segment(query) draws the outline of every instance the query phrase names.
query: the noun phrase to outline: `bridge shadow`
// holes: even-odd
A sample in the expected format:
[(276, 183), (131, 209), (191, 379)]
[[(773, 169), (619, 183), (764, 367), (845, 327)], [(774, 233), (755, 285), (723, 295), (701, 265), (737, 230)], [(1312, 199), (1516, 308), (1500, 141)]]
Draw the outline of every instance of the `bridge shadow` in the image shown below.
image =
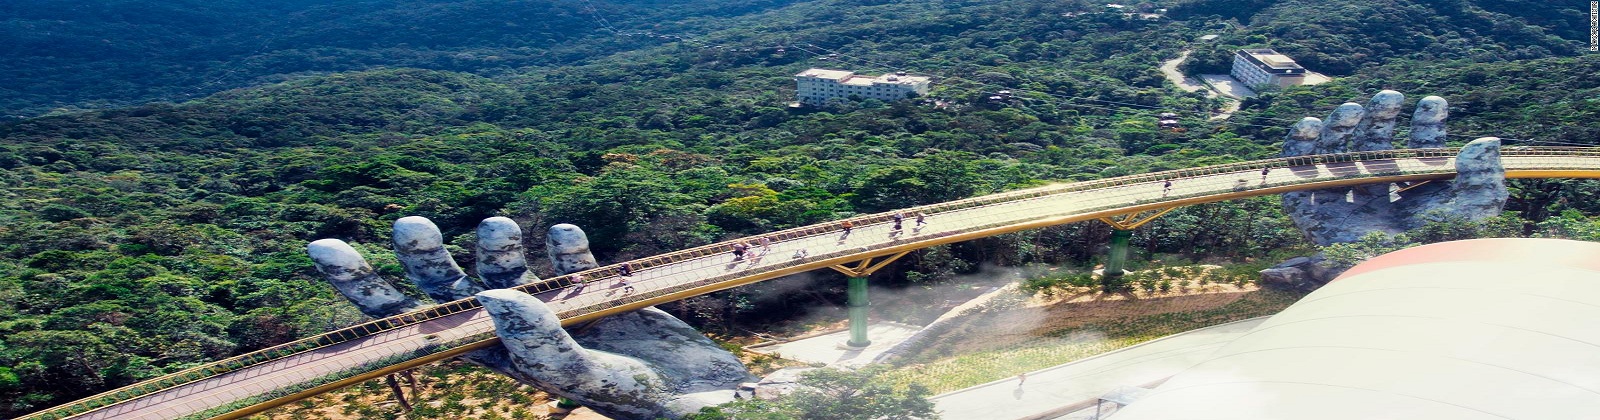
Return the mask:
[(1354, 162), (1334, 162), (1332, 163), (1325, 163), (1324, 166), (1332, 175), (1342, 177), (1351, 177), (1363, 174), (1362, 167)]
[(1386, 161), (1370, 161), (1360, 162), (1362, 167), (1364, 167), (1369, 173), (1378, 174), (1382, 174), (1397, 173), (1401, 172), (1398, 164), (1391, 160)]
[(1296, 166), (1288, 168), (1289, 172), (1295, 176), (1301, 178), (1314, 178), (1318, 177), (1320, 173), (1320, 169), (1315, 166)]
[(458, 327), (468, 321), (476, 311), (468, 311), (459, 313), (417, 324), (418, 332), (431, 334), (440, 332)]

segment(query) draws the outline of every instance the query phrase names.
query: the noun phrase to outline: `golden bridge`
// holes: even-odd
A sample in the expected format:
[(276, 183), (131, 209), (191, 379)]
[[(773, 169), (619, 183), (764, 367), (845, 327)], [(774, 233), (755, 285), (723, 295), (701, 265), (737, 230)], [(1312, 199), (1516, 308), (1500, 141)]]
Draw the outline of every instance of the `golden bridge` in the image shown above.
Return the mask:
[[(1260, 160), (1046, 186), (900, 210), (906, 214), (927, 213), (927, 226), (891, 230), (891, 212), (852, 218), (853, 231), (845, 235), (839, 220), (740, 239), (770, 238), (771, 252), (734, 262), (729, 241), (632, 261), (634, 293), (613, 294), (618, 264), (580, 272), (589, 287), (574, 287), (572, 274), (517, 287), (549, 303), (567, 325), (805, 271), (830, 267), (860, 279), (910, 251), (937, 245), (1080, 221), (1102, 220), (1121, 230), (1131, 229), (1176, 207), (1287, 192), (1376, 183), (1416, 183), (1454, 178), (1457, 148), (1374, 151)], [(237, 418), (369, 379), (497, 344), (492, 322), (474, 299), (465, 299), (366, 323), (196, 367), (110, 391), (22, 417), (26, 419), (114, 419)], [(1600, 148), (1504, 147), (1501, 152), (1507, 178), (1600, 178)]]

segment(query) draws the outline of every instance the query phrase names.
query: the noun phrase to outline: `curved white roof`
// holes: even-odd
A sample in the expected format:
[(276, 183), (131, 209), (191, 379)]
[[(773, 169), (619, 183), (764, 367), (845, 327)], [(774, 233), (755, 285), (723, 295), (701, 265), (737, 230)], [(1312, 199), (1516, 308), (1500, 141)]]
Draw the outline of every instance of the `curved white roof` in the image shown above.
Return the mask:
[(1552, 239), (1488, 239), (1434, 244), (1395, 252), (1363, 263), (1218, 351), (1212, 358), (1176, 376), (1112, 417), (1116, 420), (1161, 419), (1553, 419), (1600, 418), (1600, 244)]

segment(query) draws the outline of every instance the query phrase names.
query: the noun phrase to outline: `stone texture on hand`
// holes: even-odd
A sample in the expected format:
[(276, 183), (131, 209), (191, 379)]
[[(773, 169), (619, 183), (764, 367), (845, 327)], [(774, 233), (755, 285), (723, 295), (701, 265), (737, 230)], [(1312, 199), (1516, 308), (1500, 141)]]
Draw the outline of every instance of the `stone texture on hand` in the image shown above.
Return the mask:
[[(534, 296), (506, 288), (538, 281), (527, 269), (521, 230), (511, 219), (499, 217), (484, 220), (478, 228), (477, 269), (482, 284), (466, 276), (444, 248), (442, 235), (432, 222), (422, 217), (405, 217), (394, 222), (394, 247), (408, 278), (433, 299), (442, 303), (476, 295), (494, 321), (503, 345), (469, 353), (463, 357), (542, 390), (577, 401), (603, 415), (619, 419), (676, 418), (708, 406), (733, 400), (733, 388), (753, 378), (738, 359), (680, 320), (652, 307), (600, 319), (576, 333), (568, 334), (551, 308)], [(322, 239), (307, 246), (315, 265), (346, 298), (371, 317), (387, 317), (428, 306), (399, 292), (392, 284), (376, 275), (368, 263), (349, 245), (337, 239)], [(560, 276), (597, 267), (583, 231), (572, 224), (552, 226), (547, 243), (553, 265)]]
[[(1286, 193), (1281, 196), (1285, 210), (1310, 240), (1319, 245), (1354, 241), (1367, 233), (1377, 231), (1394, 234), (1419, 227), (1439, 217), (1459, 217), (1469, 220), (1482, 220), (1499, 214), (1507, 199), (1503, 168), (1500, 163), (1499, 138), (1479, 138), (1463, 147), (1457, 158), (1457, 178), (1452, 181), (1434, 181), (1394, 195), (1388, 183)], [(1358, 151), (1388, 150), (1393, 148), (1395, 124), (1404, 96), (1397, 92), (1385, 90), (1375, 95), (1366, 107), (1353, 103), (1338, 106), (1325, 121), (1307, 117), (1292, 127), (1283, 147), (1285, 157)], [(1431, 96), (1420, 100), (1413, 115), (1409, 148), (1444, 148), (1447, 105), (1444, 99)]]

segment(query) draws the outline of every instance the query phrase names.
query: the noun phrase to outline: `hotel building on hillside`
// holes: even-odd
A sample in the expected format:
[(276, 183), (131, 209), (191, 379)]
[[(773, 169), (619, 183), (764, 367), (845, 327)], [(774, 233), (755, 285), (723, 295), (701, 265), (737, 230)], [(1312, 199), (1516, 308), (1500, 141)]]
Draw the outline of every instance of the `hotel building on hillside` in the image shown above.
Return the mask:
[(909, 98), (913, 94), (919, 96), (928, 94), (931, 78), (922, 76), (909, 76), (902, 72), (873, 76), (858, 75), (850, 71), (821, 69), (814, 68), (795, 75), (797, 86), (797, 101), (799, 105), (812, 106), (825, 105), (828, 101), (836, 99), (847, 99), (853, 96), (862, 99), (875, 99), (890, 101)]
[(1290, 58), (1271, 49), (1244, 49), (1237, 52), (1234, 58), (1231, 73), (1233, 77), (1242, 83), (1252, 88), (1258, 88), (1262, 86), (1271, 86), (1286, 87), (1304, 84), (1307, 70)]

